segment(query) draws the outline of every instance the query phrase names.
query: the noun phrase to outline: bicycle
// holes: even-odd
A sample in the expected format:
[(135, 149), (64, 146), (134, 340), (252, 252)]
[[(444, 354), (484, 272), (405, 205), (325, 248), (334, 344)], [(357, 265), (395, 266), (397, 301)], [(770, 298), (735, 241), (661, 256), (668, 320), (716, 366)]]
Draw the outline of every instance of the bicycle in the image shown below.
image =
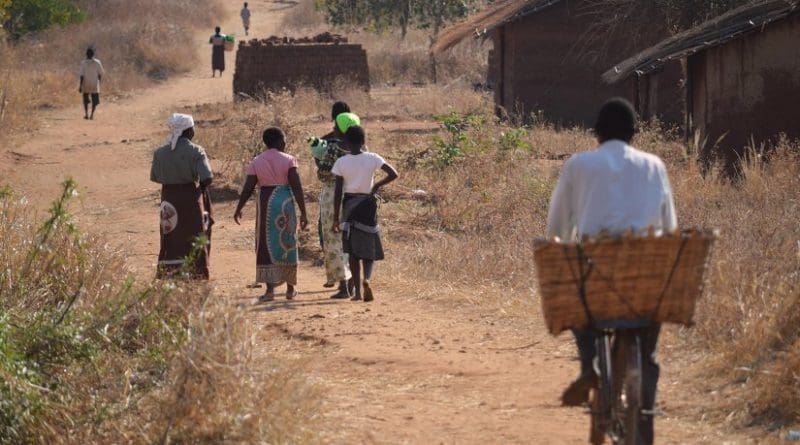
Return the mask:
[(654, 416), (652, 400), (645, 400), (643, 381), (648, 371), (642, 352), (651, 348), (651, 331), (662, 323), (692, 324), (695, 303), (702, 293), (711, 247), (718, 234), (712, 231), (690, 230), (662, 236), (626, 236), (585, 240), (580, 243), (563, 243), (558, 240), (536, 240), (534, 253), (544, 315), (549, 332), (555, 336), (568, 329), (586, 330), (596, 334), (595, 370), (598, 378), (590, 400), (591, 429), (590, 442), (595, 445), (603, 444), (608, 437), (614, 445), (638, 445), (646, 442), (641, 430), (643, 416)]
[(607, 435), (613, 445), (638, 445), (643, 443), (640, 432), (640, 423), (642, 416), (655, 414), (643, 410), (642, 336), (647, 329), (653, 326), (651, 319), (596, 321), (587, 302), (587, 293), (586, 284), (594, 268), (592, 259), (584, 256), (583, 249), (577, 248), (577, 259), (580, 273), (579, 297), (592, 331), (597, 335), (596, 346), (596, 370), (598, 378), (597, 388), (593, 390), (590, 407), (591, 422), (590, 433), (590, 443), (594, 445), (602, 445)]
[(649, 322), (634, 323), (627, 321), (620, 321), (598, 331), (597, 352), (598, 384), (595, 390), (590, 404), (591, 424), (590, 442), (594, 445), (604, 444), (606, 434), (614, 445), (637, 445), (643, 442), (640, 430), (642, 416), (655, 414), (643, 410), (643, 379), (641, 347), (641, 331), (650, 326)]

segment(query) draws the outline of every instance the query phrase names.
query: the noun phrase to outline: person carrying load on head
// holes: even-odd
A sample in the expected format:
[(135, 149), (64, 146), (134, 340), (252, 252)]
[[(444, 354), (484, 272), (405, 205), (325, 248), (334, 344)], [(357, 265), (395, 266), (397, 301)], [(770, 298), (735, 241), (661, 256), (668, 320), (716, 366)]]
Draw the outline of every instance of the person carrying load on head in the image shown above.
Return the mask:
[(311, 143), (311, 153), (317, 166), (318, 177), (321, 182), (321, 190), (319, 199), (320, 213), (319, 225), (321, 242), (323, 250), (326, 273), (326, 280), (325, 287), (339, 286), (338, 292), (330, 297), (336, 299), (345, 299), (351, 297), (347, 283), (351, 276), (347, 255), (343, 250), (341, 235), (333, 231), (334, 219), (334, 209), (335, 177), (331, 172), (333, 166), (337, 160), (348, 153), (342, 146), (343, 138), (348, 129), (361, 123), (359, 117), (350, 112), (349, 106), (343, 102), (336, 102), (332, 109), (332, 118), (334, 122), (334, 127), (332, 132), (320, 138), (312, 138)]
[[(601, 234), (620, 235), (629, 231), (646, 235), (651, 229), (658, 235), (675, 231), (678, 227), (672, 193), (665, 165), (657, 156), (636, 149), (629, 144), (637, 130), (637, 117), (632, 105), (624, 99), (614, 98), (604, 104), (599, 113), (594, 130), (600, 145), (596, 150), (575, 154), (566, 161), (553, 193), (548, 217), (547, 234), (550, 238), (557, 237), (566, 242), (579, 241), (582, 237)], [(659, 371), (655, 356), (661, 324), (656, 323), (643, 335), (641, 344), (643, 397), (642, 406), (646, 414), (641, 417), (640, 431), (645, 444), (652, 444), (654, 436), (653, 415)], [(587, 402), (591, 389), (597, 386), (597, 376), (593, 364), (596, 353), (596, 335), (592, 331), (574, 330), (581, 366), (581, 375), (563, 392), (562, 401), (566, 406), (578, 406)]]
[(153, 156), (150, 180), (162, 185), (160, 212), (160, 233), (161, 237), (157, 276), (162, 278), (177, 274), (184, 274), (192, 277), (209, 278), (209, 258), (211, 250), (211, 231), (213, 219), (209, 187), (213, 180), (213, 175), (207, 155), (202, 147), (191, 142), (195, 135), (193, 118), (189, 115), (175, 113), (168, 119), (168, 126), (171, 134), (167, 143), (156, 150)]

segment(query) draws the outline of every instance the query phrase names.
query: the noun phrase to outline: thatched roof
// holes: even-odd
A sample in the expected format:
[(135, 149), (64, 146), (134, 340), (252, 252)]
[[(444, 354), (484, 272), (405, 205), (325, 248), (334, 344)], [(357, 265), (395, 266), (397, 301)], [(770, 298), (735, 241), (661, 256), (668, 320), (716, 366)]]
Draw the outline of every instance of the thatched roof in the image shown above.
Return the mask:
[(431, 48), (432, 53), (437, 54), (448, 50), (469, 36), (473, 36), (477, 38), (485, 36), (492, 30), (523, 17), (537, 12), (561, 1), (562, 0), (500, 0), (494, 5), (462, 22), (445, 29)]
[(769, 24), (800, 14), (800, 0), (762, 0), (757, 3), (737, 8), (687, 31), (672, 37), (618, 64), (602, 75), (607, 83), (615, 83), (633, 75), (641, 76), (654, 72), (670, 61), (682, 59), (715, 46), (721, 45), (754, 31), (762, 30)]

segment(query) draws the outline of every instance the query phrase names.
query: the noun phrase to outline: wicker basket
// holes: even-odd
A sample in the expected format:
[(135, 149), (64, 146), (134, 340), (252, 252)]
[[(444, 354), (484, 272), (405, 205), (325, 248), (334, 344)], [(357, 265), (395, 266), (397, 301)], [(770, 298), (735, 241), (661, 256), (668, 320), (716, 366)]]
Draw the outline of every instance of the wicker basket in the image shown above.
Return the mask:
[[(596, 323), (617, 320), (650, 320), (691, 325), (696, 302), (702, 293), (711, 248), (717, 235), (710, 231), (685, 231), (675, 235), (639, 237), (631, 236), (590, 240), (578, 244), (544, 240), (536, 240), (534, 253), (544, 315), (550, 333), (556, 335), (567, 329), (590, 327), (587, 309)], [(582, 272), (585, 279), (586, 307), (581, 303), (580, 286)]]

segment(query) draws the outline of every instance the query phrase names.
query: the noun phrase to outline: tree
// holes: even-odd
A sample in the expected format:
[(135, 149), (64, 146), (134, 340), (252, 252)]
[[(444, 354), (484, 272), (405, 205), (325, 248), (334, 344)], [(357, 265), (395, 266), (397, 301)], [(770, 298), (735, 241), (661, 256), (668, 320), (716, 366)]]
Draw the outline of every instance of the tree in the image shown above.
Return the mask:
[[(25, 34), (43, 30), (53, 25), (62, 26), (81, 21), (87, 16), (77, 5), (70, 0), (0, 0), (0, 10), (4, 11), (5, 16), (3, 20), (6, 28), (14, 38), (18, 38)], [(5, 8), (1, 7), (5, 2)]]
[(479, 0), (316, 0), (316, 8), (324, 13), (328, 22), (336, 26), (360, 27), (375, 32), (383, 32), (387, 30), (399, 28), (404, 38), (409, 28), (430, 29), (435, 35), (447, 23), (467, 16)]
[[(360, 27), (375, 32), (379, 32), (399, 28), (403, 40), (410, 28), (429, 30), (431, 46), (435, 41), (444, 25), (467, 16), (480, 0), (316, 0), (316, 8), (324, 13), (328, 22), (336, 26)], [(435, 57), (432, 53), (430, 56), (432, 77), (435, 84), (437, 80), (437, 67)]]

